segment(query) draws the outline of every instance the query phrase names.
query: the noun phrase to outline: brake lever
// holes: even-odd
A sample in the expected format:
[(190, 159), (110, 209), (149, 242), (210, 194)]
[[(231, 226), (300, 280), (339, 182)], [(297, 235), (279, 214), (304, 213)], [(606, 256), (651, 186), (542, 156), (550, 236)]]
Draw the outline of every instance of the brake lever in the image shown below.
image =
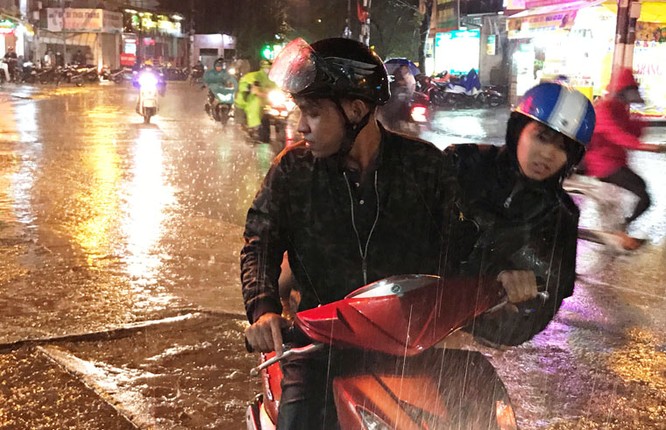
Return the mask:
[[(546, 291), (539, 291), (535, 297), (534, 301), (540, 301), (539, 305), (544, 305), (550, 297), (549, 293)], [(492, 313), (497, 311), (509, 304), (509, 300), (505, 297), (501, 302), (487, 310), (486, 313)], [(522, 309), (522, 314), (530, 314), (536, 312), (537, 308), (533, 308), (526, 308)]]
[(324, 347), (324, 343), (313, 343), (302, 347), (298, 347), (289, 349), (284, 351), (282, 355), (278, 356), (277, 355), (265, 361), (258, 366), (255, 367), (250, 370), (250, 375), (254, 377), (259, 375), (261, 371), (282, 360), (295, 355), (302, 355), (307, 354), (311, 352), (316, 351)]

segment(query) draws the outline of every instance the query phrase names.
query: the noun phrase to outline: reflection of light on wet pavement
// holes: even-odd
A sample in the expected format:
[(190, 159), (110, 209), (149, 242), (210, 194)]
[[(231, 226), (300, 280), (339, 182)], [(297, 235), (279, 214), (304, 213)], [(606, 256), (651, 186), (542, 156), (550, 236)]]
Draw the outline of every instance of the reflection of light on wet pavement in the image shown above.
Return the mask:
[(34, 141), (37, 133), (36, 108), (35, 103), (19, 103), (14, 108), (14, 115), (15, 130), (18, 138), (14, 145), (20, 145), (22, 150), (15, 156), (20, 159), (18, 171), (11, 178), (11, 190), (14, 214), (17, 220), (22, 223), (28, 224), (34, 221), (34, 215), (31, 206), (31, 191), (35, 182), (35, 178), (42, 156), (42, 143)]
[[(119, 204), (118, 188), (121, 177), (120, 164), (120, 158), (113, 143), (116, 134), (111, 122), (92, 121), (86, 129), (86, 138), (90, 143), (90, 150), (82, 152), (80, 179), (82, 186), (77, 189), (73, 195), (75, 208), (79, 215), (72, 220), (72, 236), (75, 242), (79, 244), (86, 256), (88, 265), (94, 266), (97, 259), (106, 257), (112, 252), (111, 234), (115, 227)], [(92, 109), (105, 110), (103, 106)]]
[[(631, 340), (622, 348), (613, 351), (609, 358), (609, 366), (613, 370), (624, 380), (628, 382), (637, 382), (646, 384), (655, 389), (660, 390), (666, 390), (666, 353), (658, 351), (658, 344), (657, 340), (653, 334), (638, 328), (633, 328), (627, 334)], [(666, 405), (663, 405), (663, 413), (666, 418)]]
[[(145, 287), (156, 283), (159, 270), (162, 264), (163, 256), (156, 247), (164, 233), (165, 207), (174, 201), (173, 189), (165, 183), (165, 176), (162, 143), (160, 139), (159, 130), (150, 128), (142, 128), (135, 145), (132, 173), (133, 177), (128, 186), (128, 195), (125, 220), (123, 220), (123, 230), (126, 236), (127, 248), (123, 253), (127, 271), (130, 276), (135, 292), (143, 291)], [(150, 301), (163, 303), (170, 299), (154, 293), (145, 295)]]

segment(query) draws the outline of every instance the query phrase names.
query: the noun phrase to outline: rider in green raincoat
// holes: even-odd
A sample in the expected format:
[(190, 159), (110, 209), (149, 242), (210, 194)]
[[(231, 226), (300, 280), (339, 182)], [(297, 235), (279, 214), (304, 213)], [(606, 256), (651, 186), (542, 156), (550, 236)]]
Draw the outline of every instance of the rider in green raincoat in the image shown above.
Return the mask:
[(246, 126), (251, 131), (257, 131), (261, 124), (264, 108), (268, 102), (267, 99), (269, 90), (276, 88), (275, 83), (268, 78), (268, 73), (270, 69), (270, 63), (266, 60), (262, 61), (260, 70), (245, 74), (239, 81), (239, 90), (236, 95), (235, 101), (235, 105), (237, 112), (242, 110), (245, 114), (246, 118)]

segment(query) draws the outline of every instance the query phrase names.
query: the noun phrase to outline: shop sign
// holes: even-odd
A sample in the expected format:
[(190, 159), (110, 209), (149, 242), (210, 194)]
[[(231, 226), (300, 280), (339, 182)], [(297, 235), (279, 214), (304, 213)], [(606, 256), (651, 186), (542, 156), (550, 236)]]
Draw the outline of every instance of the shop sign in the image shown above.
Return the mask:
[(120, 62), (121, 66), (133, 66), (136, 62), (136, 55), (132, 53), (121, 53), (120, 56)]
[(649, 46), (635, 46), (634, 51), (633, 68), (637, 79), (639, 80), (642, 92), (647, 103), (634, 107), (639, 114), (666, 119), (666, 43), (657, 43)]
[(139, 12), (137, 13), (133, 13), (130, 19), (131, 27), (137, 31), (148, 31), (156, 29), (160, 33), (178, 36), (182, 34), (182, 28), (181, 23), (177, 20), (172, 20), (165, 15), (158, 15), (148, 12)]
[(497, 36), (493, 34), (492, 35), (488, 35), (486, 41), (486, 54), (490, 56), (496, 55), (497, 53)]
[(559, 7), (553, 6), (523, 11), (508, 18), (506, 25), (509, 38), (524, 38), (533, 37), (536, 32), (563, 30), (571, 30), (578, 11), (580, 7), (575, 7), (573, 5)]
[(0, 20), (0, 34), (9, 34), (13, 33), (16, 27), (16, 23), (12, 21), (7, 19), (2, 19), (4, 20)]
[(581, 3), (581, 0), (566, 1), (558, 0), (524, 0), (525, 8), (529, 9), (539, 7), (548, 6), (552, 5), (565, 6), (569, 3)]
[(636, 46), (646, 47), (666, 43), (666, 23), (639, 22), (638, 21), (636, 28)]
[(118, 12), (113, 12), (100, 9), (68, 8), (64, 9), (54, 8), (47, 8), (47, 30), (55, 32), (65, 31), (82, 32), (122, 32), (122, 14)]
[(458, 5), (457, 0), (437, 0), (435, 7), (435, 16), (433, 21), (435, 24), (436, 32), (447, 32), (453, 30), (457, 30), (459, 25), (458, 20)]

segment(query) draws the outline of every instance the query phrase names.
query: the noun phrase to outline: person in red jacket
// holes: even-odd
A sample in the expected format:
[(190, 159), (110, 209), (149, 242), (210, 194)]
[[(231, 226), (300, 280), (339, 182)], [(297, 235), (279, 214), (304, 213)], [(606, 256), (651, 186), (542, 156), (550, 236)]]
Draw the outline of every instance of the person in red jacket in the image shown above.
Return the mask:
[[(627, 154), (628, 150), (636, 150), (654, 152), (666, 152), (666, 146), (644, 143), (640, 140), (645, 123), (631, 116), (629, 109), (631, 103), (643, 103), (638, 84), (630, 68), (623, 68), (615, 72), (607, 89), (609, 93), (596, 103), (595, 108), (597, 121), (593, 136), (585, 156), (585, 162), (586, 174), (600, 179), (601, 181), (614, 184), (635, 194), (639, 200), (630, 216), (625, 219), (625, 228), (647, 210), (651, 203), (644, 180), (628, 166)], [(640, 241), (627, 235), (625, 231), (617, 233), (623, 237), (623, 245), (626, 250), (633, 250), (640, 246)]]

